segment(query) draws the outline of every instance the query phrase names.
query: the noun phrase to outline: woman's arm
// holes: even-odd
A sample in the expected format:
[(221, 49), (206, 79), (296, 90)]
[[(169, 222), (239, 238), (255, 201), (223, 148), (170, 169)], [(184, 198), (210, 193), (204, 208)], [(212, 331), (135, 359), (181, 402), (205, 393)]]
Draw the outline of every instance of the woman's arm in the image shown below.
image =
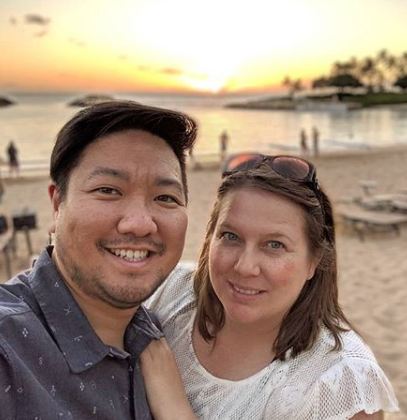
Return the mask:
[(176, 363), (175, 358), (165, 339), (161, 338), (160, 340), (153, 340), (140, 356), (141, 369), (144, 379), (148, 401), (153, 415), (156, 420), (188, 420), (197, 419), (193, 412), (186, 395), (185, 391)]
[(371, 414), (368, 414), (364, 412), (357, 413), (357, 414), (350, 419), (351, 420), (383, 420), (383, 412), (381, 411)]

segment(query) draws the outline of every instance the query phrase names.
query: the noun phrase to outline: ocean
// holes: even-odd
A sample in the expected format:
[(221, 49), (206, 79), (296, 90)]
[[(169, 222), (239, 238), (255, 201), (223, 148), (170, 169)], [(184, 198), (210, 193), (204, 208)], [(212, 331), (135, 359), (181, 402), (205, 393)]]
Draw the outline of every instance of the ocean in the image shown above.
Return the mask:
[[(215, 96), (211, 97), (155, 94), (146, 95), (128, 94), (117, 94), (115, 98), (129, 99), (152, 105), (171, 108), (185, 112), (195, 118), (199, 126), (199, 132), (195, 152), (195, 156), (214, 155), (219, 152), (219, 135), (224, 129), (230, 134), (229, 151), (255, 150), (268, 153), (294, 153), (299, 151), (299, 133), (302, 128), (306, 130), (309, 143), (313, 125), (320, 131), (320, 152), (336, 150), (381, 147), (399, 144), (407, 144), (407, 105), (338, 112), (245, 110), (226, 108), (226, 103), (243, 101), (254, 97)], [(48, 161), (57, 132), (65, 122), (80, 109), (68, 106), (69, 101), (82, 95), (69, 93), (27, 94), (19, 94), (7, 95), (17, 103), (12, 106), (0, 108), (0, 157), (6, 158), (5, 148), (12, 138), (19, 149), (19, 155), (22, 162)]]

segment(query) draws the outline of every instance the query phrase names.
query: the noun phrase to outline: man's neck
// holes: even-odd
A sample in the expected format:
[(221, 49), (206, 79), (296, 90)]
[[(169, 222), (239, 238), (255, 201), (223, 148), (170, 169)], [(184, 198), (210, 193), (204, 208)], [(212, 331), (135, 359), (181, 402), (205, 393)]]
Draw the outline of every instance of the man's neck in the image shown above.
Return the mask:
[(101, 300), (85, 294), (77, 285), (65, 280), (67, 286), (97, 335), (104, 344), (124, 350), (124, 338), (125, 330), (138, 309), (138, 306), (126, 309), (117, 308)]
[(95, 332), (104, 344), (124, 350), (124, 335), (128, 325), (138, 308), (124, 309), (115, 308), (103, 302), (95, 301), (91, 302), (81, 299), (74, 294), (75, 299), (81, 308)]
[(138, 309), (139, 305), (129, 308), (122, 309), (113, 306), (97, 297), (89, 295), (77, 284), (69, 278), (69, 276), (61, 271), (57, 262), (55, 253), (53, 252), (51, 257), (66, 285), (97, 335), (104, 344), (124, 350), (124, 335), (127, 327), (134, 315)]

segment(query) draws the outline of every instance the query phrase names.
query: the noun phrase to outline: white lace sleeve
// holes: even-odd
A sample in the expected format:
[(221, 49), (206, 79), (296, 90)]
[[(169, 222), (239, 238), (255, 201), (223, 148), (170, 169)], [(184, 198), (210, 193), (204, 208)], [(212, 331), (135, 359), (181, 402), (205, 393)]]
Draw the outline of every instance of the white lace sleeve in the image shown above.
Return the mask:
[(180, 306), (189, 302), (193, 299), (192, 281), (191, 276), (195, 267), (195, 264), (188, 262), (180, 262), (174, 269), (163, 283), (150, 298), (144, 302), (144, 306), (145, 306), (156, 314), (161, 323), (167, 322), (170, 316), (174, 314)]
[(356, 359), (344, 360), (327, 371), (316, 383), (304, 400), (305, 403), (295, 416), (296, 419), (324, 419), (339, 420), (348, 419), (362, 411), (371, 414), (382, 410), (388, 412), (398, 411), (398, 404), (391, 385), (381, 368), (373, 361)]

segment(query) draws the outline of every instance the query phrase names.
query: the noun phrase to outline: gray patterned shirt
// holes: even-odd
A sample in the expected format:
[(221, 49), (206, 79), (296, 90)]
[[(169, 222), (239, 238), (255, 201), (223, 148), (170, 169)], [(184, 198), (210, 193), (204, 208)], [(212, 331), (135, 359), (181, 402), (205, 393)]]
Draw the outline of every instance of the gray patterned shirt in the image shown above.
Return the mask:
[(146, 399), (144, 387), (138, 364), (138, 357), (151, 340), (162, 337), (162, 333), (148, 311), (141, 306), (128, 326), (125, 335), (125, 351), (107, 346), (99, 339), (58, 273), (50, 257), (51, 248), (43, 251), (32, 270), (18, 275), (0, 287), (0, 420), (97, 419), (152, 419)]

